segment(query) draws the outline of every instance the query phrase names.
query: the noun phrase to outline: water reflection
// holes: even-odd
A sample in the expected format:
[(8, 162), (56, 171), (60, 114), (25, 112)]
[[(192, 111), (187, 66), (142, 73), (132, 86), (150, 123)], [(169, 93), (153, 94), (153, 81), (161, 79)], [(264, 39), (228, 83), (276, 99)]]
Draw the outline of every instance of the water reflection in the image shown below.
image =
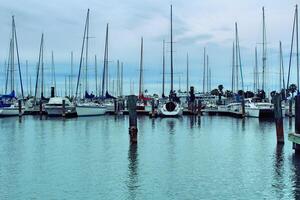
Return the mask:
[(294, 155), (293, 153), (292, 159), (292, 163), (294, 168), (293, 169), (294, 174), (293, 181), (293, 190), (294, 198), (296, 199), (300, 199), (300, 155), (299, 155), (295, 153)]
[(155, 128), (155, 118), (152, 118), (151, 122), (151, 126), (154, 131)]
[(283, 190), (285, 187), (283, 172), (284, 174), (284, 156), (283, 145), (281, 144), (277, 144), (274, 157), (274, 171), (273, 178), (274, 182), (272, 185), (274, 188), (278, 197), (278, 199), (282, 199), (284, 196), (284, 192)]
[(293, 118), (289, 117), (288, 120), (289, 118), (289, 130), (292, 130), (293, 126), (292, 128), (293, 120)]
[(190, 123), (189, 124), (190, 128), (194, 128), (196, 124), (199, 128), (201, 125), (201, 116), (191, 115), (193, 116), (189, 116), (189, 121)]
[(128, 189), (128, 193), (129, 197), (128, 199), (136, 199), (137, 197), (137, 191), (139, 187), (138, 182), (138, 148), (137, 144), (130, 144), (128, 152), (128, 172), (129, 172), (127, 185)]
[(174, 119), (168, 119), (167, 121), (168, 131), (170, 134), (174, 134), (175, 130), (175, 123)]

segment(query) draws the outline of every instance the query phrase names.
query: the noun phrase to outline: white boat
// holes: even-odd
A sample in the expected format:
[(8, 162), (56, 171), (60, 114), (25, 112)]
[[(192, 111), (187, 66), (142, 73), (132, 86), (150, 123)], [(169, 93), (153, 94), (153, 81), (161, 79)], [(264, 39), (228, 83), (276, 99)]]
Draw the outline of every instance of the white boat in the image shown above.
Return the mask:
[[(19, 115), (19, 111), (18, 106), (19, 105), (13, 104), (7, 107), (1, 107), (0, 110), (0, 115), (1, 117), (8, 116), (17, 116)], [(25, 109), (23, 106), (21, 110), (22, 114), (23, 114)]]
[(246, 116), (251, 117), (263, 118), (264, 117), (272, 117), (274, 114), (274, 107), (272, 103), (266, 102), (256, 102), (252, 101), (252, 99), (248, 98), (250, 99), (245, 99), (245, 112)]
[(62, 97), (52, 97), (46, 105), (45, 103), (45, 111), (47, 112), (48, 116), (62, 116), (63, 112), (63, 100), (65, 100), (65, 114), (68, 115), (76, 115), (76, 111), (75, 107), (69, 100), (69, 99)]
[(115, 110), (115, 105), (113, 100), (105, 100), (103, 104), (106, 108), (106, 111), (109, 112), (114, 112)]
[(174, 117), (181, 116), (183, 113), (183, 107), (178, 103), (173, 101), (169, 101), (165, 103), (160, 106), (158, 110), (158, 114), (163, 117)]
[(222, 112), (230, 112), (241, 113), (242, 111), (242, 106), (240, 102), (233, 102), (235, 103), (231, 103), (227, 105), (222, 105), (218, 106), (218, 110)]
[(79, 103), (76, 105), (76, 109), (77, 115), (78, 117), (83, 116), (93, 116), (104, 115), (106, 112), (106, 106), (96, 103), (92, 102), (88, 102), (86, 103)]
[(183, 113), (183, 106), (178, 102), (180, 102), (179, 97), (177, 97), (175, 92), (173, 89), (173, 40), (172, 21), (172, 4), (170, 8), (171, 18), (171, 35), (170, 33), (171, 39), (170, 37), (171, 41), (171, 57), (170, 55), (171, 61), (171, 74), (170, 72), (171, 80), (171, 87), (169, 99), (166, 102), (162, 103), (158, 110), (158, 114), (163, 117), (174, 117), (181, 116)]

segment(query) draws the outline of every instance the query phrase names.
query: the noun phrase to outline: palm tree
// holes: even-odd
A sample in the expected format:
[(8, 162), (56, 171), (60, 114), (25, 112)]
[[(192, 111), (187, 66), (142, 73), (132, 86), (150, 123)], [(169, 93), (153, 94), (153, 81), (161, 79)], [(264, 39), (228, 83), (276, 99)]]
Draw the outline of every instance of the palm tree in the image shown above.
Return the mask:
[(294, 98), (294, 94), (297, 90), (297, 86), (294, 84), (292, 84), (290, 85), (288, 90), (292, 93), (292, 98)]

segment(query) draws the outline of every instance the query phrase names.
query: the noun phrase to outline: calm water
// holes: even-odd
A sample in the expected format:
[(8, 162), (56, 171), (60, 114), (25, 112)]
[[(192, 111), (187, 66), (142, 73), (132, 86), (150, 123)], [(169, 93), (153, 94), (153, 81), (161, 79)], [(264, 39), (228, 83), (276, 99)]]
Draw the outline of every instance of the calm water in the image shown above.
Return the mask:
[(286, 118), (284, 122), (286, 144), (282, 147), (276, 146), (275, 126), (272, 122), (260, 121), (256, 119), (237, 119), (228, 117), (204, 116), (200, 119), (186, 116), (179, 119), (151, 119), (144, 117), (139, 118), (139, 131), (138, 146), (129, 145), (127, 116), (109, 116), (62, 120), (58, 119), (50, 119), (41, 121), (31, 116), (25, 116), (20, 124), (15, 118), (0, 119), (0, 199), (130, 199), (292, 199), (300, 197), (300, 158), (295, 157), (291, 144), (287, 139), (287, 133), (293, 129), (293, 123)]

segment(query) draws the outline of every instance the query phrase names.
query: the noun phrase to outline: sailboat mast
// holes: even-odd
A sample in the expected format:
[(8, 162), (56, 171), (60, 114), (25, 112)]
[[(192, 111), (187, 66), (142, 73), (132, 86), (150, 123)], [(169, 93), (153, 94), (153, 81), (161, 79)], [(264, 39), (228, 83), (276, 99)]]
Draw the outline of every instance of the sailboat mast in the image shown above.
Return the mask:
[(263, 48), (262, 46), (263, 51), (262, 58), (262, 65), (263, 63), (262, 70), (263, 68), (262, 77), (262, 90), (265, 90), (265, 83), (266, 79), (265, 75), (266, 71), (266, 59), (267, 61), (266, 54), (266, 36), (265, 19), (265, 12), (264, 7), (262, 7), (263, 17), (263, 40), (262, 44)]
[(233, 94), (235, 90), (234, 86), (235, 88), (235, 44), (233, 41), (232, 54), (232, 78), (231, 76), (232, 80), (231, 79), (232, 83), (231, 87)]
[(105, 41), (104, 58), (103, 66), (102, 83), (102, 89), (101, 94), (103, 98), (104, 96), (104, 89), (105, 87), (107, 93), (108, 91), (108, 24), (107, 22), (106, 31)]
[(22, 98), (24, 99), (24, 94), (23, 87), (22, 76), (20, 62), (19, 54), (18, 45), (17, 35), (16, 31), (16, 27), (14, 17), (13, 15), (13, 19), (14, 33), (14, 38), (16, 46), (17, 59), (18, 65), (19, 77), (21, 89)]
[(53, 51), (51, 51), (51, 85), (54, 86), (54, 58)]
[(41, 47), (42, 45), (41, 56), (41, 99), (44, 95), (44, 62), (43, 58), (44, 50), (44, 38), (42, 41)]
[(89, 9), (88, 11), (87, 20), (87, 24), (86, 39), (86, 50), (85, 54), (86, 52), (85, 61), (85, 90), (87, 93), (88, 89), (88, 48), (89, 32)]
[(259, 85), (259, 79), (258, 64), (258, 60), (257, 47), (255, 47), (255, 92), (257, 92)]
[(29, 94), (29, 84), (28, 71), (28, 60), (26, 60), (26, 86), (27, 94)]
[(119, 96), (120, 96), (120, 63), (118, 59), (117, 62), (117, 80), (116, 91), (117, 91), (116, 95)]
[(11, 75), (10, 73), (11, 77), (11, 91), (14, 91), (14, 70), (15, 72), (14, 66), (15, 68), (14, 59), (14, 18), (12, 15), (12, 34), (11, 38), (12, 36), (11, 53)]
[(285, 81), (284, 76), (285, 76), (284, 72), (283, 57), (282, 48), (282, 44), (280, 40), (280, 65), (281, 71), (280, 69), (282, 76), (282, 87), (280, 88), (281, 89), (279, 90), (284, 89), (285, 85)]
[(165, 40), (163, 40), (163, 74), (162, 89), (162, 97), (166, 96), (165, 95)]
[(71, 68), (70, 83), (70, 97), (73, 96), (73, 51), (71, 51)]
[(172, 4), (170, 7), (170, 21), (171, 25), (170, 27), (171, 35), (170, 33), (171, 45), (170, 43), (171, 47), (171, 59), (170, 57), (171, 61), (170, 60), (171, 68), (171, 93), (173, 93), (173, 28), (172, 19), (173, 21), (172, 16)]
[(34, 99), (36, 105), (36, 100), (38, 87), (39, 77), (41, 61), (42, 47), (44, 34), (42, 33), (40, 46), (39, 55), (37, 69), (36, 81), (35, 88), (35, 92)]
[(123, 62), (121, 62), (121, 83), (120, 88), (121, 86), (120, 92), (120, 96), (123, 97)]
[(298, 37), (299, 37), (298, 32), (298, 7), (296, 4), (296, 49), (297, 65), (297, 90), (299, 94), (299, 52)]
[(204, 55), (203, 59), (204, 57), (203, 66), (203, 93), (205, 93), (205, 84), (206, 80), (205, 82), (206, 72), (206, 50), (204, 47), (204, 53), (203, 57)]
[(207, 91), (205, 92), (209, 93), (209, 57), (207, 54), (206, 59), (207, 57), (206, 63), (207, 71), (206, 69), (207, 73), (207, 83), (206, 86), (207, 84), (206, 88), (207, 86)]
[(235, 41), (236, 39), (235, 43), (236, 47), (235, 48), (236, 52), (235, 56), (236, 54), (236, 71), (235, 76), (236, 74), (236, 79), (235, 84), (236, 82), (236, 88), (235, 88), (237, 92), (239, 89), (239, 61), (238, 50), (239, 52), (238, 47), (238, 35), (237, 37), (238, 33), (237, 22), (235, 24)]
[(96, 90), (95, 94), (97, 97), (98, 91), (98, 79), (97, 64), (97, 57), (96, 54), (94, 59), (96, 60), (94, 60), (95, 64), (95, 87), (96, 85), (95, 90)]
[(186, 91), (188, 94), (189, 88), (189, 55), (187, 52), (187, 66), (185, 67), (187, 67), (186, 71), (187, 69), (186, 74), (187, 75), (186, 82)]
[(141, 44), (140, 59), (140, 70), (139, 85), (139, 97), (143, 95), (143, 36), (141, 39)]
[[(75, 95), (75, 99), (77, 98), (78, 92), (80, 81), (81, 70), (83, 58), (83, 54), (84, 48), (85, 40), (87, 29), (87, 23), (85, 23), (85, 27), (84, 32), (82, 46), (81, 51), (80, 62), (78, 75), (77, 80), (76, 91)], [(87, 14), (87, 18), (88, 20), (89, 10), (88, 8)]]

